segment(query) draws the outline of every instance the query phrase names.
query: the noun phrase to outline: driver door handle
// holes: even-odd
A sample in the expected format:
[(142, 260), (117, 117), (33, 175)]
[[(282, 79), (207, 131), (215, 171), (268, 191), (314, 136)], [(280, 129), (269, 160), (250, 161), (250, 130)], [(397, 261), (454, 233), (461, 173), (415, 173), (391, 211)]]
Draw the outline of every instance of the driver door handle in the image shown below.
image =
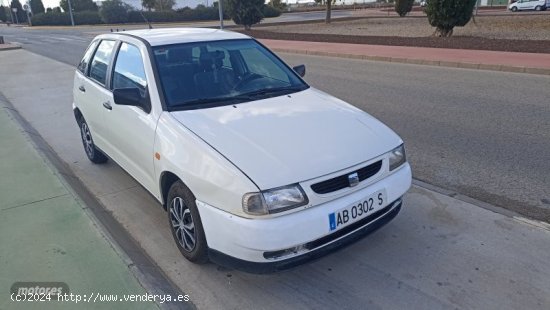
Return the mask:
[(112, 110), (112, 107), (109, 101), (107, 101), (103, 103), (103, 107), (109, 110)]
[(86, 90), (84, 86), (82, 85), (80, 85), (78, 89), (82, 92), (86, 92)]

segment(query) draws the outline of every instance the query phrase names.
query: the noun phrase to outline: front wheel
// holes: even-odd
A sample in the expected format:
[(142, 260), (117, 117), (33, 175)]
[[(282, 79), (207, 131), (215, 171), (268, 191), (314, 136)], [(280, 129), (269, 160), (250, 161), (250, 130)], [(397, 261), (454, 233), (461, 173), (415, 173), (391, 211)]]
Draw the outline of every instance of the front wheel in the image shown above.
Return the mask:
[(517, 7), (512, 7), (511, 11), (513, 12), (517, 12), (518, 11)]
[(92, 135), (88, 125), (84, 119), (85, 118), (81, 118), (79, 122), (80, 129), (81, 133), (81, 138), (84, 148), (86, 154), (89, 160), (94, 163), (98, 164), (104, 163), (109, 159), (97, 149), (93, 141)]
[(535, 11), (541, 11), (541, 6), (536, 6), (535, 9)]
[(170, 188), (167, 199), (168, 207), (168, 218), (173, 237), (182, 255), (192, 262), (197, 263), (205, 263), (208, 261), (207, 244), (200, 216), (196, 205), (194, 196), (191, 192), (181, 181), (176, 181)]

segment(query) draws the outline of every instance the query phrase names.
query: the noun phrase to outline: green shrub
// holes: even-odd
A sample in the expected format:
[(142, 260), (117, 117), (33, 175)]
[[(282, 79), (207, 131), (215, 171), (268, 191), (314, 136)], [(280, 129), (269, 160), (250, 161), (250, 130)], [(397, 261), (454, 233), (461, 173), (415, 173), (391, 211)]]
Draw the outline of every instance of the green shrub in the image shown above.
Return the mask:
[(90, 25), (101, 24), (103, 23), (99, 14), (97, 11), (84, 11), (80, 12), (77, 12), (73, 13), (73, 17), (76, 25)]
[[(37, 14), (32, 16), (31, 19), (33, 26), (54, 25), (71, 25), (70, 15), (68, 13), (54, 12), (48, 12)], [(73, 16), (76, 25), (88, 25), (101, 24), (102, 22), (98, 13), (93, 11), (85, 11), (81, 12), (74, 12)]]
[(399, 16), (403, 17), (411, 11), (413, 6), (414, 0), (396, 0), (395, 3), (395, 10), (398, 14)]
[(128, 22), (128, 13), (131, 9), (131, 7), (125, 3), (120, 0), (107, 0), (102, 3), (99, 12), (102, 21), (106, 23), (124, 23)]
[(270, 5), (264, 5), (262, 8), (262, 13), (265, 18), (277, 17), (281, 15), (281, 10), (280, 10), (277, 8)]
[(264, 0), (228, 0), (228, 12), (231, 17), (236, 24), (244, 26), (245, 30), (249, 30), (251, 26), (258, 23), (263, 19), (263, 15), (261, 11), (264, 4)]
[(465, 26), (471, 18), (476, 1), (477, 0), (429, 0), (425, 11), (428, 17), (429, 23), (434, 27), (436, 27), (435, 35), (445, 37), (449, 37), (452, 35), (454, 26)]
[(130, 11), (128, 14), (128, 22), (133, 23), (144, 23), (143, 15), (150, 22), (174, 22), (183, 21), (182, 16), (174, 11), (161, 11), (163, 12), (155, 11)]

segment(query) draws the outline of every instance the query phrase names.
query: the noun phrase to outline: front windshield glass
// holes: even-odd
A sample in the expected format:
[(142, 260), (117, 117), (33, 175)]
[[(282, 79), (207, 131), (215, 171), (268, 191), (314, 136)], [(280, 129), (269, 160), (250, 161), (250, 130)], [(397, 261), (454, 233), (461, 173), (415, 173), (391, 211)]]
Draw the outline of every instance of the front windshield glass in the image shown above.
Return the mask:
[(303, 90), (309, 87), (297, 75), (269, 51), (252, 39), (200, 42), (154, 47), (154, 54), (168, 110), (207, 108), (215, 106), (239, 103), (287, 94)]

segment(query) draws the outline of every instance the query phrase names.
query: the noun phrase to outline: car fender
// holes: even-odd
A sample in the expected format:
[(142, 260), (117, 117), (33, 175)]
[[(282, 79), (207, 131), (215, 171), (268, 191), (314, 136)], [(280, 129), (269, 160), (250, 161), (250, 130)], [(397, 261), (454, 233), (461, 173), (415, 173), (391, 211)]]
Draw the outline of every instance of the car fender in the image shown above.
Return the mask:
[(163, 174), (167, 172), (174, 174), (188, 187), (198, 200), (232, 214), (244, 217), (251, 217), (242, 210), (242, 198), (245, 193), (258, 191), (258, 187), (241, 171), (225, 157), (178, 121), (171, 116), (169, 112), (163, 112), (158, 121), (154, 146), (155, 154), (155, 174), (159, 185), (160, 201), (164, 202), (163, 191), (161, 179)]

